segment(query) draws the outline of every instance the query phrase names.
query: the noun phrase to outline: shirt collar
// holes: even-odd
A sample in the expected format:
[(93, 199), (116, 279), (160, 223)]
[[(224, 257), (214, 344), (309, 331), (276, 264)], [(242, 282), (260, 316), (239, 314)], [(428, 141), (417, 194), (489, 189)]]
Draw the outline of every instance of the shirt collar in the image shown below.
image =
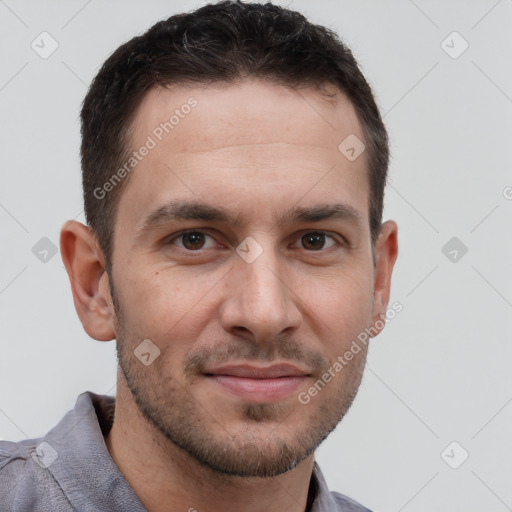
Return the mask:
[(313, 503), (310, 512), (331, 512), (340, 510), (337, 503), (329, 489), (322, 473), (316, 461), (315, 461), (312, 475), (312, 479), (316, 484), (316, 495)]
[(74, 409), (68, 412), (60, 422), (45, 436), (45, 441), (50, 444), (57, 453), (57, 459), (47, 468), (59, 484), (67, 498), (76, 510), (121, 510), (129, 512), (145, 512), (144, 508), (110, 456), (103, 437), (111, 429), (114, 411), (115, 398), (87, 392), (79, 395)]

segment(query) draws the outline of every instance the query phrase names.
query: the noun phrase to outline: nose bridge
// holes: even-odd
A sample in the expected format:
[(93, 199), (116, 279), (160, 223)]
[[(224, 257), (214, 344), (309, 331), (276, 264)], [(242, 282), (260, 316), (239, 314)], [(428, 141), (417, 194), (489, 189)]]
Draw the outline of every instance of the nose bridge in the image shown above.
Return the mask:
[(254, 261), (250, 262), (242, 256), (236, 261), (231, 277), (234, 282), (230, 289), (232, 293), (228, 297), (223, 319), (226, 329), (242, 328), (251, 332), (255, 338), (265, 339), (277, 336), (283, 330), (298, 326), (300, 315), (284, 275), (284, 269), (275, 250), (268, 244), (259, 243), (262, 251)]
[(280, 273), (278, 264), (276, 264), (276, 258), (266, 257), (262, 255), (260, 261), (257, 260), (251, 264), (246, 264), (242, 265), (243, 269), (245, 293), (243, 295), (243, 299), (248, 303), (255, 314), (259, 313), (263, 313), (267, 315), (272, 312), (280, 313), (286, 300), (286, 292), (282, 277), (279, 276)]

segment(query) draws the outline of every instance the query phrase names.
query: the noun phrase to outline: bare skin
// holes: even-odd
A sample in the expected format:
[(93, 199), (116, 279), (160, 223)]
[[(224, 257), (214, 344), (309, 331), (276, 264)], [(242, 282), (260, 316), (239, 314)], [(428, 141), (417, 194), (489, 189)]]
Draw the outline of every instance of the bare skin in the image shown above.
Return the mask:
[[(111, 277), (106, 274), (104, 257), (90, 229), (76, 222), (66, 223), (61, 232), (61, 251), (71, 282), (75, 304), (86, 333), (99, 341), (117, 339), (119, 359), (115, 422), (105, 441), (110, 455), (148, 512), (175, 510), (219, 512), (305, 511), (315, 450), (346, 413), (359, 387), (368, 349), (364, 346), (307, 405), (298, 400), (346, 351), (358, 334), (378, 322), (388, 306), (392, 270), (397, 254), (397, 225), (391, 221), (384, 223), (373, 251), (369, 230), (368, 189), (365, 154), (350, 162), (337, 147), (350, 134), (365, 139), (353, 107), (341, 93), (330, 103), (316, 89), (295, 90), (249, 79), (238, 84), (151, 89), (140, 104), (133, 124), (132, 148), (140, 148), (168, 116), (192, 97), (198, 102), (138, 164), (122, 192), (116, 216)], [(228, 387), (219, 365), (249, 365), (263, 370), (280, 363), (291, 363), (299, 375), (281, 375), (291, 384), (276, 394), (250, 378), (250, 393)], [(159, 221), (142, 228), (150, 213), (171, 202), (192, 217), (190, 204), (221, 209), (235, 218), (181, 218), (160, 213)], [(142, 341), (149, 339), (160, 354), (147, 366), (134, 353)], [(252, 263), (241, 257), (240, 248), (262, 251)], [(335, 205), (338, 215), (326, 215)], [(317, 215), (304, 217), (306, 209)], [(229, 377), (238, 386), (242, 379)], [(290, 212), (304, 214), (293, 219)]]

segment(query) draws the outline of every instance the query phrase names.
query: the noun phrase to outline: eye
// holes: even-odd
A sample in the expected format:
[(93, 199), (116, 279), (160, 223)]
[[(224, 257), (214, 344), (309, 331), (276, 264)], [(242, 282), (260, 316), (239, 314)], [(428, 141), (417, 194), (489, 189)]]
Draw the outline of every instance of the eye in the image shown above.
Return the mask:
[(300, 239), (303, 248), (313, 251), (319, 251), (323, 249), (327, 249), (337, 244), (336, 240), (331, 236), (321, 231), (315, 231), (313, 232), (309, 232), (304, 234)]
[(216, 246), (217, 242), (209, 235), (201, 231), (186, 231), (188, 232), (183, 232), (172, 238), (169, 242), (181, 248), (189, 251), (193, 251), (210, 248)]

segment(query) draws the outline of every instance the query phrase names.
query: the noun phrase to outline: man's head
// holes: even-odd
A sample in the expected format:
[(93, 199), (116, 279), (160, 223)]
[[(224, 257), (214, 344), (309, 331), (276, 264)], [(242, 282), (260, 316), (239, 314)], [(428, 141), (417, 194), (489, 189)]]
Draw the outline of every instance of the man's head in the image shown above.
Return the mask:
[(275, 476), (292, 468), (308, 457), (347, 412), (360, 384), (368, 343), (353, 344), (382, 318), (388, 304), (391, 273), (396, 256), (396, 226), (391, 221), (381, 226), (382, 202), (388, 158), (386, 134), (370, 90), (349, 51), (328, 30), (309, 24), (301, 15), (270, 5), (226, 3), (203, 7), (194, 13), (170, 18), (119, 48), (102, 67), (84, 102), (82, 159), (87, 220), (91, 229), (74, 222), (64, 227), (61, 240), (64, 261), (70, 274), (76, 307), (86, 331), (97, 340), (117, 339), (119, 366), (118, 396), (137, 408), (158, 435), (216, 472), (244, 476)]
[[(362, 157), (366, 162), (369, 184), (370, 225), (373, 241), (377, 236), (382, 218), (383, 200), (389, 156), (387, 134), (369, 86), (350, 51), (334, 33), (324, 27), (311, 24), (301, 14), (270, 4), (245, 4), (228, 1), (205, 6), (189, 14), (177, 15), (156, 24), (144, 34), (134, 38), (117, 49), (104, 64), (95, 78), (85, 99), (82, 111), (82, 144), (81, 149), (86, 220), (97, 236), (109, 268), (113, 250), (113, 235), (118, 201), (134, 169), (129, 159), (136, 148), (131, 133), (135, 112), (146, 93), (157, 86), (164, 87), (181, 84), (236, 83), (245, 78), (263, 80), (298, 90), (311, 87), (321, 89), (327, 100), (331, 96), (334, 105), (341, 90), (354, 106), (361, 123), (366, 149)], [(118, 181), (119, 170), (126, 166), (130, 171)], [(114, 183), (113, 187), (105, 190), (105, 183)]]

